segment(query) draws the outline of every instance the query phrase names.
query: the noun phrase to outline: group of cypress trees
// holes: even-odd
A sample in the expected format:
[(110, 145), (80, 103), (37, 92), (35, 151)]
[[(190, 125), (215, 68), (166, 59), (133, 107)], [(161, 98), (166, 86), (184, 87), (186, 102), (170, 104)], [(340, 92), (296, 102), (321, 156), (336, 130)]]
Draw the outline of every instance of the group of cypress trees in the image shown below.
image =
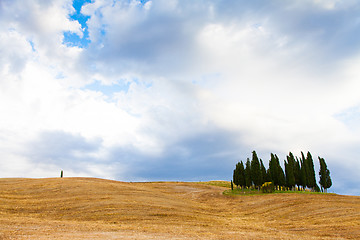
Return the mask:
[[(284, 161), (285, 171), (281, 168), (279, 159), (276, 154), (271, 153), (271, 158), (269, 162), (269, 167), (267, 170), (264, 166), (263, 161), (259, 158), (254, 150), (252, 153), (252, 161), (248, 157), (245, 165), (242, 161), (237, 163), (233, 173), (233, 183), (238, 187), (244, 188), (254, 187), (258, 189), (266, 182), (272, 182), (279, 190), (281, 187), (292, 190), (309, 188), (313, 191), (320, 191), (320, 189), (316, 182), (316, 178), (312, 156), (308, 151), (306, 158), (302, 151), (301, 154), (301, 158), (296, 157), (290, 152)], [(331, 187), (332, 183), (330, 176), (330, 172), (323, 158), (318, 157), (320, 164), (320, 172), (319, 170), (321, 191), (325, 192)]]

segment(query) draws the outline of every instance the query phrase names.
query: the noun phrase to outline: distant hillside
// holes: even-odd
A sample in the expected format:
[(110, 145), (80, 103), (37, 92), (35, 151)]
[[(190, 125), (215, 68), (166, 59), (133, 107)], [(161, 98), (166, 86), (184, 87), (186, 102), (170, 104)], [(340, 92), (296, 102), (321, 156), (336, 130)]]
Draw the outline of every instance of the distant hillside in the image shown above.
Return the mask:
[(360, 239), (360, 197), (335, 195), (289, 194), (276, 194), (249, 196), (228, 196), (221, 194), (226, 188), (218, 186), (196, 183), (159, 182), (155, 183), (129, 183), (90, 178), (56, 178), (52, 179), (0, 179), (0, 239)]

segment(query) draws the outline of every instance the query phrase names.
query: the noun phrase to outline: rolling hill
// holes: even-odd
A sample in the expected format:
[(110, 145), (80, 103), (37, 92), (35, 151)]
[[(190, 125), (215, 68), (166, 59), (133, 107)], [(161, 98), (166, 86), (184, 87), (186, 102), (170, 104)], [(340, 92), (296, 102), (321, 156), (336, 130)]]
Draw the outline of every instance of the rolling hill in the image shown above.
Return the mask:
[(221, 194), (226, 188), (199, 183), (170, 182), (132, 183), (90, 178), (53, 178), (51, 179), (0, 179), (0, 239), (360, 239), (360, 197), (329, 194), (276, 194), (245, 196), (228, 196)]

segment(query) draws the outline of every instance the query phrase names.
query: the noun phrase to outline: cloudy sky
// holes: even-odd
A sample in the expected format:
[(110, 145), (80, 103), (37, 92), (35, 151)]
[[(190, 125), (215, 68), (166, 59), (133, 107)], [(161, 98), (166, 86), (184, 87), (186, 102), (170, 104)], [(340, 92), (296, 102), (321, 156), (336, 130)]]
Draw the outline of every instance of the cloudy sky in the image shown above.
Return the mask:
[(183, 181), (221, 179), (230, 180), (237, 161), (244, 160), (255, 150), (267, 166), (271, 153), (275, 153), (284, 160), (289, 150), (299, 157), (301, 151), (311, 151), (318, 172), (318, 155), (326, 159), (333, 181), (332, 192), (360, 195), (358, 174), (360, 170), (360, 3), (356, 0), (312, 0), (274, 1), (256, 0), (94, 0), (90, 1), (74, 0), (0, 0), (0, 177), (58, 177), (62, 168), (66, 176), (88, 176), (130, 181), (171, 180)]

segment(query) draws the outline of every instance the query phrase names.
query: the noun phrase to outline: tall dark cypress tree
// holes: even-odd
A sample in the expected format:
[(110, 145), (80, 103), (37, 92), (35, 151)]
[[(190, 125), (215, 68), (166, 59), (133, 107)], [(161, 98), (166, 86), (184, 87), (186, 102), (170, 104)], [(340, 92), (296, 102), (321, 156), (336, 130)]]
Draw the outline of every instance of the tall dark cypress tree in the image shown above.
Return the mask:
[(322, 190), (323, 188), (325, 193), (326, 192), (328, 191), (326, 190), (332, 186), (332, 181), (330, 176), (330, 172), (324, 159), (319, 157), (318, 157), (320, 164), (320, 169), (319, 173), (320, 179), (319, 183), (320, 183)]
[(266, 172), (266, 176), (265, 181), (268, 182), (273, 182), (271, 175), (270, 169), (267, 169)]
[(301, 184), (302, 186), (301, 181), (301, 171), (299, 159), (296, 157), (294, 170), (295, 184), (296, 184), (299, 189)]
[(285, 183), (286, 187), (289, 187), (288, 180), (288, 174), (289, 176), (288, 171), (288, 162), (287, 164), (286, 160), (284, 160), (284, 164), (285, 174), (285, 179), (286, 185)]
[(239, 186), (243, 188), (245, 185), (246, 187), (245, 178), (245, 171), (243, 162), (242, 161), (237, 163), (235, 169), (234, 168), (233, 178), (233, 182), (237, 187)]
[(311, 155), (309, 151), (307, 154), (306, 160), (307, 172), (307, 187), (312, 188), (310, 189), (315, 190), (316, 184), (316, 178), (315, 173), (313, 160)]
[(326, 179), (326, 188), (325, 189), (327, 193), (327, 189), (331, 187), (332, 185), (332, 181), (330, 175), (330, 171), (328, 168), (326, 171), (327, 178)]
[(269, 162), (269, 170), (271, 177), (272, 181), (274, 184), (274, 185), (279, 187), (281, 186), (285, 186), (286, 181), (285, 180), (285, 175), (283, 169), (281, 168), (279, 159), (277, 155), (272, 153), (271, 154), (271, 158)]
[(288, 162), (284, 161), (285, 168), (286, 180), (286, 184), (289, 188), (293, 189), (295, 185), (295, 176), (294, 172), (295, 164), (295, 160), (294, 155), (290, 152), (288, 156), (287, 157), (287, 161)]
[(251, 172), (251, 165), (250, 160), (251, 159), (247, 158), (245, 169), (245, 181), (246, 187), (251, 187), (252, 183)]
[(275, 156), (272, 152), (271, 155), (271, 159), (269, 161), (269, 166), (268, 170), (271, 180), (274, 184), (275, 186), (279, 186), (278, 175), (276, 161)]
[(326, 172), (325, 174), (324, 160), (322, 158), (318, 157), (320, 166), (319, 175), (319, 183), (321, 188), (321, 192), (324, 192), (324, 187), (326, 183), (325, 184), (326, 180), (325, 176)]
[(281, 168), (279, 159), (277, 155), (275, 153), (275, 159), (277, 171), (278, 176), (278, 180), (279, 186), (285, 186), (286, 182), (285, 175), (283, 169)]
[(245, 170), (243, 162), (241, 160), (239, 168), (239, 184), (241, 187), (242, 188), (246, 186), (245, 177)]
[(238, 188), (239, 184), (240, 171), (239, 173), (240, 162), (239, 161), (236, 165), (236, 166), (233, 172), (233, 184), (235, 184)]
[(260, 158), (260, 164), (261, 174), (262, 178), (261, 185), (265, 183), (266, 181), (267, 176), (266, 169), (264, 165), (262, 160)]
[(252, 152), (251, 170), (251, 175), (252, 181), (255, 186), (259, 188), (261, 184), (262, 180), (261, 171), (260, 163), (257, 155), (255, 151)]
[(304, 155), (302, 151), (301, 154), (302, 156), (300, 161), (301, 165), (301, 174), (300, 176), (301, 180), (301, 184), (304, 191), (307, 185), (307, 173), (306, 160)]

